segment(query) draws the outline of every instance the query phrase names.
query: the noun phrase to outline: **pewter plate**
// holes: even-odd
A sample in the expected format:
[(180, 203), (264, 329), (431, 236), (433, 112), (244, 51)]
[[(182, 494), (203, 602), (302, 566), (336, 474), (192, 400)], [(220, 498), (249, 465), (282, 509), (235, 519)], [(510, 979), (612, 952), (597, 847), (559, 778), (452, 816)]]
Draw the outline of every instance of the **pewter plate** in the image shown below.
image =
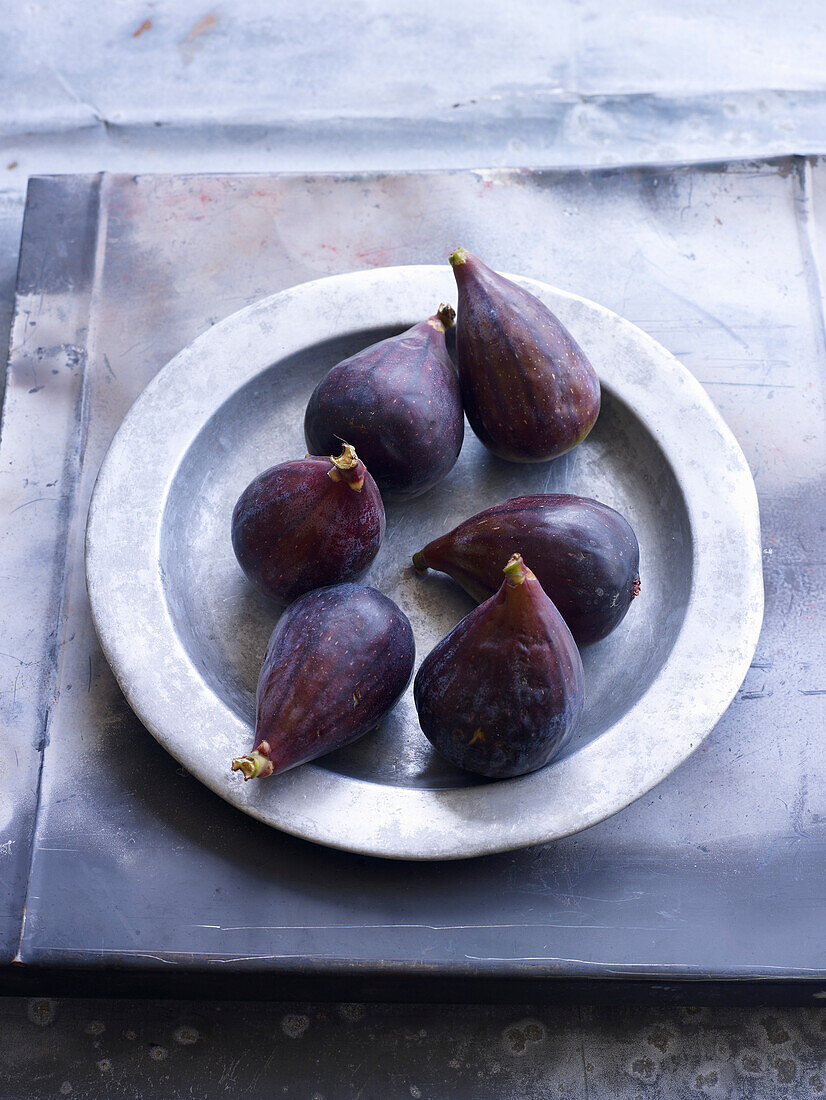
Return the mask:
[(215, 325), (172, 359), (137, 400), (122, 424), (101, 467), (89, 513), (86, 553), (88, 591), (101, 645), (131, 706), (158, 741), (202, 782), (246, 813), (289, 833), (330, 846), (393, 859), (456, 859), (528, 846), (573, 834), (626, 807), (674, 770), (707, 736), (743, 681), (757, 642), (764, 607), (756, 491), (744, 455), (703, 389), (670, 353), (631, 323), (594, 303), (529, 279), (514, 277), (552, 308), (584, 347), (602, 379), (603, 407), (596, 428), (577, 450), (547, 465), (508, 464), (489, 455), (469, 431), (457, 466), (437, 488), (416, 501), (387, 507), (387, 537), (366, 580), (397, 601), (413, 622), (419, 659), (474, 605), (457, 586), (437, 573), (418, 578), (409, 561), (415, 549), (476, 511), (515, 494), (557, 490), (595, 497), (622, 511), (640, 539), (642, 589), (625, 620), (610, 637), (583, 650), (587, 704), (583, 724), (561, 759), (533, 775), (497, 782), (478, 781), (440, 760), (418, 728), (411, 689), (378, 730), (341, 751), (276, 778), (246, 783), (229, 768), (231, 757), (251, 747), (257, 670), (279, 610), (248, 586), (233, 556), (229, 538), (231, 508), (250, 479), (267, 466), (305, 454), (302, 413), (317, 379), (337, 361), (430, 315), (441, 300), (456, 302), (452, 275), (448, 267), (415, 266), (364, 271), (303, 284), (263, 300)]

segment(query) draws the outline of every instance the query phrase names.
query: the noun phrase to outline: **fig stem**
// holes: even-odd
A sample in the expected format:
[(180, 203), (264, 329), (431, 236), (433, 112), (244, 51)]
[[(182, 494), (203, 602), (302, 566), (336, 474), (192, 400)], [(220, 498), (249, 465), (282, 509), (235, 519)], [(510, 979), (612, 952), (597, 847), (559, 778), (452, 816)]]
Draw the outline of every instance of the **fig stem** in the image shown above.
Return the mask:
[(232, 771), (242, 771), (245, 781), (257, 777), (262, 777), (272, 774), (273, 766), (269, 758), (257, 750), (254, 750), (249, 754), (232, 760)]
[(412, 558), (413, 564), (417, 571), (421, 574), (425, 573), (429, 568), (424, 555), (424, 551), (417, 551)]
[(515, 587), (521, 585), (528, 574), (528, 570), (524, 563), (521, 555), (516, 552), (509, 560), (503, 570), (508, 586)]
[(455, 310), (449, 305), (441, 303), (436, 313), (430, 318), (428, 322), (432, 327), (438, 331), (444, 332), (452, 327), (455, 321)]
[(351, 470), (356, 466), (358, 459), (355, 449), (351, 444), (344, 443), (341, 455), (337, 457), (330, 455), (330, 460), (339, 470), (344, 471)]
[(351, 489), (360, 492), (364, 483), (365, 468), (358, 458), (355, 449), (352, 445), (344, 443), (341, 456), (328, 456), (335, 469), (329, 471), (329, 475), (334, 481), (345, 480)]
[(460, 266), (467, 262), (468, 254), (467, 250), (460, 246), (453, 251), (448, 258), (450, 263), (453, 267)]

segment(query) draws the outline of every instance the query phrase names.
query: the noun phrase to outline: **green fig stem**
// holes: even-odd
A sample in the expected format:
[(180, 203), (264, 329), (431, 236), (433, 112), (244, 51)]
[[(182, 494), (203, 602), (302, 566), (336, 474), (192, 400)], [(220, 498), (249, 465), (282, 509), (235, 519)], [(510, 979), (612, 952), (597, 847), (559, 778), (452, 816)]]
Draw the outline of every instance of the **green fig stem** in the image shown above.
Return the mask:
[(424, 551), (417, 551), (412, 558), (413, 564), (417, 571), (421, 574), (425, 573), (429, 568), (424, 555)]
[(453, 267), (461, 266), (467, 262), (468, 254), (467, 250), (462, 247), (457, 247), (450, 255), (448, 258), (450, 263)]
[(329, 471), (329, 475), (333, 481), (346, 481), (349, 487), (360, 493), (364, 483), (365, 468), (358, 458), (355, 449), (352, 445), (344, 443), (341, 455), (337, 457), (332, 455), (328, 457), (335, 468)]
[(256, 749), (251, 753), (232, 760), (232, 771), (242, 771), (245, 781), (257, 777), (263, 777), (272, 774), (273, 766), (269, 758)]
[(441, 303), (436, 313), (428, 320), (428, 324), (439, 332), (444, 332), (449, 329), (454, 325), (456, 315), (454, 309), (449, 305)]
[(521, 555), (516, 552), (509, 560), (503, 570), (507, 584), (511, 587), (516, 587), (522, 584), (530, 572), (525, 565)]

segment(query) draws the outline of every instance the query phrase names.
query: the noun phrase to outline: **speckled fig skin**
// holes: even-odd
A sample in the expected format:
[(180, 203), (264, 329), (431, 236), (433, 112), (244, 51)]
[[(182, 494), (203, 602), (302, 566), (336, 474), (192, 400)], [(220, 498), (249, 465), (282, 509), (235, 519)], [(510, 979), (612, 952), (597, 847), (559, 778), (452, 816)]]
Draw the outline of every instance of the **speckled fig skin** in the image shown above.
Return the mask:
[(354, 584), (343, 584), (310, 592), (293, 603), (282, 615), (269, 641), (257, 685), (256, 724), (253, 751), (233, 761), (233, 770), (240, 770), (246, 779), (279, 773), (353, 742), (378, 724), (396, 703), (410, 681), (415, 659), (414, 637), (408, 619), (392, 600), (370, 587)]
[(564, 494), (541, 494), (512, 498), (479, 513), (428, 544), (412, 558), (419, 571), (431, 568), (451, 576), (478, 602), (488, 598), (499, 589), (502, 567), (511, 555), (520, 550), (530, 563), (538, 580), (562, 616), (578, 644), (590, 643), (606, 637), (623, 619), (640, 588), (638, 543), (631, 525), (616, 511), (593, 499)]
[(488, 267), (479, 259), (459, 247), (450, 257), (458, 288), (457, 356), (464, 409), (471, 427), (483, 444), (501, 458), (516, 462), (542, 462), (562, 455), (582, 442), (596, 422), (600, 407), (600, 380), (579, 345), (552, 312), (533, 295)]
[(437, 750), (454, 764), (470, 772), (494, 778), (515, 777), (545, 766), (567, 744), (580, 719), (583, 707), (583, 670), (577, 646), (559, 613), (519, 554), (514, 556), (504, 570), (506, 578), (499, 591), (464, 618), (425, 658), (414, 681), (414, 697), (422, 730)]
[(377, 555), (385, 530), (385, 514), (380, 492), (353, 448), (346, 444), (339, 457), (306, 457), (272, 467), (255, 478), (239, 497), (232, 516), (232, 545), (239, 564), (250, 581), (266, 595), (284, 604), (312, 589), (359, 578)]
[(445, 346), (445, 329), (453, 324), (454, 310), (443, 305), (435, 315), (399, 335), (377, 343), (333, 367), (314, 389), (306, 409), (304, 427), (308, 448), (316, 454), (334, 450), (342, 438), (353, 444), (364, 460), (386, 501), (409, 500), (427, 491), (444, 478), (455, 463), (463, 443), (464, 421), (458, 378)]

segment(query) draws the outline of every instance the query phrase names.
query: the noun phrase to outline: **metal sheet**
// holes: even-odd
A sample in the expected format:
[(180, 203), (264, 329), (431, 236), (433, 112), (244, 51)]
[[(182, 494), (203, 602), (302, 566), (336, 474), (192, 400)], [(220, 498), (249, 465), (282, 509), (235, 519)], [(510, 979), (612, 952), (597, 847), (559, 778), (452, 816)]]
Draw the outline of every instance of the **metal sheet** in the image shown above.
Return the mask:
[[(305, 973), (348, 962), (350, 975), (427, 967), (440, 974), (601, 975), (822, 977), (826, 938), (822, 881), (826, 784), (815, 745), (823, 720), (823, 459), (822, 231), (817, 221), (823, 162), (788, 160), (716, 167), (573, 172), (494, 172), (332, 177), (103, 178), (86, 368), (90, 412), (84, 462), (72, 481), (74, 546), (100, 458), (130, 403), (157, 369), (212, 322), (261, 296), (309, 278), (371, 265), (435, 262), (460, 238), (503, 270), (518, 270), (603, 302), (653, 334), (704, 383), (748, 455), (761, 499), (768, 611), (755, 661), (741, 693), (698, 754), (653, 793), (606, 823), (555, 845), (450, 867), (384, 865), (311, 847), (249, 822), (180, 771), (138, 724), (121, 697), (93, 640), (79, 559), (70, 560), (59, 646), (60, 706), (52, 710), (21, 953), (26, 962), (106, 964), (173, 970), (194, 965)], [(59, 236), (54, 215), (30, 220), (24, 245), (34, 270)], [(30, 395), (14, 354), (9, 386), (23, 409), (49, 399), (49, 388)], [(13, 461), (20, 441), (7, 414), (0, 462)], [(18, 614), (36, 619), (55, 613), (44, 598)], [(812, 997), (826, 988), (816, 980), (799, 996)], [(27, 547), (35, 533), (13, 528)], [(15, 471), (16, 491), (29, 473)]]
[(216, 1100), (230, 1095), (250, 1100), (375, 1100), (524, 1100), (536, 1097), (619, 1100), (734, 1097), (745, 1100), (819, 1099), (824, 1091), (822, 1012), (811, 1009), (638, 1009), (529, 1005), (495, 1006), (249, 1003), (215, 1004), (188, 1001), (44, 1000), (0, 1000), (0, 1087), (6, 1100), (42, 1100), (47, 1097), (93, 1100), (108, 1097)]
[(712, 160), (821, 152), (826, 146), (826, 84), (821, 58), (826, 54), (826, 28), (816, 5), (797, 4), (792, 12), (770, 0), (733, 0), (691, 12), (678, 0), (614, 0), (556, 0), (552, 3), (453, 4), (448, 18), (435, 0), (379, 6), (366, 0), (348, 8), (323, 0), (308, 13), (260, 0), (241, 0), (228, 7), (201, 5), (191, 0), (165, 0), (162, 12), (138, 0), (91, 8), (81, 0), (59, 4), (32, 2), (4, 5), (0, 105), (0, 223), (9, 222), (13, 241), (0, 255), (0, 285), (13, 282), (23, 197), (29, 175), (97, 172), (227, 172), (416, 170), (487, 166), (563, 167)]
[[(22, 923), (43, 755), (59, 693), (57, 683), (67, 626), (63, 587), (79, 549), (69, 541), (69, 529), (84, 452), (88, 409), (84, 401), (88, 310), (96, 251), (98, 181), (79, 179), (62, 185), (52, 180), (35, 181), (30, 192), (29, 215), (46, 234), (41, 250), (21, 256), (3, 422), (0, 473), (0, 607), (4, 608), (0, 660), (0, 780), (0, 825), (2, 829), (0, 891), (0, 958), (9, 959), (16, 954)], [(25, 578), (27, 599), (20, 602), (21, 580)], [(50, 222), (59, 211), (61, 222)]]
[(822, 147), (826, 30), (816, 5), (796, 5), (793, 16), (770, 0), (735, 0), (691, 13), (677, 0), (556, 1), (550, 6), (515, 0), (507, 6), (456, 0), (447, 19), (438, 0), (384, 6), (365, 0), (343, 13), (332, 0), (321, 1), (310, 12), (249, 0), (222, 9), (171, 0), (154, 12), (141, 0), (124, 0), (89, 17), (84, 0), (69, 0), (54, 10), (39, 4), (9, 5), (3, 23), (8, 47), (0, 80), (0, 130), (22, 162), (51, 155), (90, 156), (90, 137), (104, 156), (138, 156), (160, 170), (185, 170), (181, 157), (242, 156), (234, 168), (265, 168), (247, 158), (278, 157), (278, 167), (319, 168), (318, 156), (342, 168), (584, 163), (803, 152)]

